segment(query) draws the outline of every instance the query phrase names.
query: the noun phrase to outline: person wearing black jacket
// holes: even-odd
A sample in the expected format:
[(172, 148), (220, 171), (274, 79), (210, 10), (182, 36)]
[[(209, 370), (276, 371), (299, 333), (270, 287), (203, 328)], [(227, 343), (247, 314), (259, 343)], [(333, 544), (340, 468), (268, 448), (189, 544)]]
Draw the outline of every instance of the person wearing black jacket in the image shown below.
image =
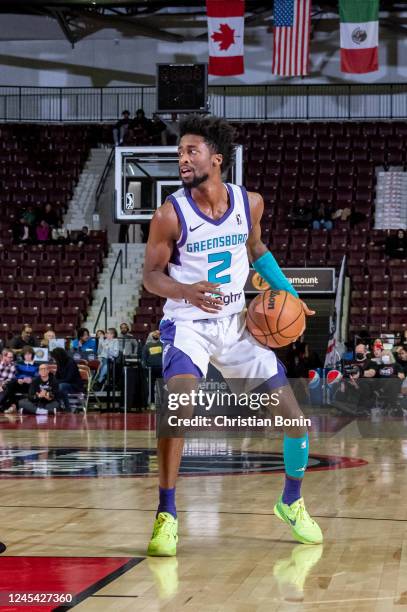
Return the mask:
[(55, 415), (60, 402), (57, 399), (59, 391), (57, 383), (54, 376), (49, 371), (49, 367), (46, 363), (39, 366), (39, 376), (35, 377), (32, 382), (29, 389), (28, 397), (19, 401), (19, 409), (21, 413), (36, 414), (46, 414), (51, 413)]
[(405, 259), (407, 256), (407, 237), (405, 231), (399, 228), (396, 235), (388, 235), (385, 242), (385, 254), (392, 258)]
[(130, 112), (127, 110), (123, 110), (122, 114), (122, 119), (118, 120), (113, 129), (113, 137), (115, 145), (118, 146), (122, 144), (131, 125)]
[(79, 370), (77, 365), (74, 361), (64, 349), (57, 347), (51, 353), (52, 358), (56, 361), (57, 367), (55, 378), (59, 388), (59, 392), (64, 404), (66, 410), (69, 411), (70, 409), (68, 394), (71, 393), (79, 393), (83, 391), (83, 385)]
[(22, 328), (20, 335), (17, 335), (12, 338), (8, 346), (15, 351), (20, 351), (27, 346), (35, 347), (38, 343), (36, 339), (32, 334), (32, 329), (30, 325), (25, 324)]

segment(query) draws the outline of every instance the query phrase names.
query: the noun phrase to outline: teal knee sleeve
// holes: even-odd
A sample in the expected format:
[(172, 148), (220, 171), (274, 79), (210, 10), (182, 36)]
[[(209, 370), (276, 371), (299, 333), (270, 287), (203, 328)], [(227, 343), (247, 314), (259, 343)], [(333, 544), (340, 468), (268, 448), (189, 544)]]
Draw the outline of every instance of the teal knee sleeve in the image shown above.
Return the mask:
[(308, 434), (300, 438), (291, 438), (284, 435), (283, 451), (284, 459), (285, 471), (287, 475), (293, 478), (303, 478), (308, 462), (309, 447)]

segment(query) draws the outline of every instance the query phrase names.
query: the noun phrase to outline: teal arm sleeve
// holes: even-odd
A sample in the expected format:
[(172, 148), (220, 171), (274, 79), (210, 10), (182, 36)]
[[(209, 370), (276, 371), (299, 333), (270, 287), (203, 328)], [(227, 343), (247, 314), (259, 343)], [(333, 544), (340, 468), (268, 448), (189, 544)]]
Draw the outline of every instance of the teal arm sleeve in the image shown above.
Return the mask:
[(281, 270), (277, 262), (271, 252), (267, 251), (254, 262), (253, 263), (254, 268), (267, 282), (274, 290), (284, 290), (299, 298), (298, 294)]

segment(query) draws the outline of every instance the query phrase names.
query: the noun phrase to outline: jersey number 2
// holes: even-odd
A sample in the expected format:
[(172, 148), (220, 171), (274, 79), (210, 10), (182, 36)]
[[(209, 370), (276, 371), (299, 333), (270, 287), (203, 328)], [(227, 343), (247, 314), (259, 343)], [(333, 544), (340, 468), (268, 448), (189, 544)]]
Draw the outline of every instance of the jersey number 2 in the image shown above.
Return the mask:
[(231, 278), (230, 274), (220, 276), (222, 272), (223, 272), (231, 267), (231, 254), (228, 250), (224, 252), (209, 254), (208, 257), (208, 264), (212, 263), (219, 262), (219, 263), (208, 270), (208, 281), (213, 283), (217, 283), (224, 284), (231, 282)]

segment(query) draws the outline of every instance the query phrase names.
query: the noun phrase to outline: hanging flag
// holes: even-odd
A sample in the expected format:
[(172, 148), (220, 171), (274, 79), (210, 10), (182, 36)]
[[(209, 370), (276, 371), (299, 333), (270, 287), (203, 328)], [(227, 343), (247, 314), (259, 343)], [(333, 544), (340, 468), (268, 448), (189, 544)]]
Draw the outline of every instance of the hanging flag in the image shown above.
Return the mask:
[(304, 76), (308, 74), (309, 58), (309, 49), (311, 18), (311, 0), (274, 0), (274, 23), (273, 32), (274, 36), (273, 49), (272, 74), (282, 76)]
[(340, 0), (339, 6), (340, 12), (340, 35), (341, 57), (341, 71), (348, 73), (366, 73), (378, 70), (378, 26), (379, 0)]
[(245, 4), (244, 0), (206, 0), (208, 23), (209, 53), (209, 65), (208, 70), (209, 74), (219, 76), (230, 76), (242, 74), (244, 71), (244, 24)]

